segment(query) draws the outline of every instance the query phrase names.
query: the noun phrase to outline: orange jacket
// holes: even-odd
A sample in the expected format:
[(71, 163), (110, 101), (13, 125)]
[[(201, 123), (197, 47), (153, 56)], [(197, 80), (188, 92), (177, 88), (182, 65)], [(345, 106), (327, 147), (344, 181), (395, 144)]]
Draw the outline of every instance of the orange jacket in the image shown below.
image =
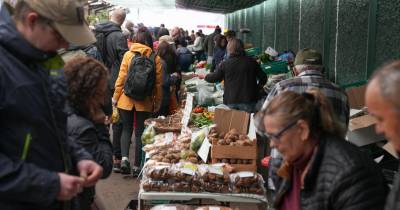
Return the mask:
[[(115, 84), (115, 89), (114, 93), (113, 98), (117, 103), (117, 108), (130, 111), (134, 108), (137, 111), (153, 112), (158, 111), (161, 102), (162, 94), (161, 83), (162, 85), (162, 68), (159, 55), (155, 59), (156, 71), (156, 79), (152, 97), (150, 96), (146, 97), (145, 100), (141, 101), (134, 100), (124, 94), (123, 89), (131, 61), (135, 54), (137, 52), (148, 57), (150, 57), (152, 51), (151, 48), (145, 45), (137, 43), (133, 43), (130, 50), (125, 53), (121, 64), (119, 74)], [(153, 105), (154, 102), (155, 108)]]

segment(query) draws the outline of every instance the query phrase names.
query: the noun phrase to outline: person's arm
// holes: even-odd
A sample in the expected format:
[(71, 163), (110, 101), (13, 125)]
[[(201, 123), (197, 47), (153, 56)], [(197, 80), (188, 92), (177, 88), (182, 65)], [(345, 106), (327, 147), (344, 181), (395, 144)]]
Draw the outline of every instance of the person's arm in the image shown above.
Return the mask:
[(255, 61), (256, 75), (257, 73), (258, 85), (259, 89), (263, 89), (263, 88), (266, 83), (268, 78), (266, 74), (262, 71), (260, 65), (256, 62)]
[(162, 69), (161, 60), (159, 56), (156, 56), (155, 60), (156, 66), (156, 80), (153, 92), (155, 107), (153, 107), (153, 111), (158, 111), (161, 105), (162, 95)]
[[(353, 168), (345, 173), (341, 174), (336, 174), (338, 184), (334, 186), (333, 192), (329, 199), (331, 202), (331, 210), (357, 210), (361, 209), (366, 210), (383, 210), (385, 203), (386, 199), (386, 195), (388, 190), (383, 177), (380, 171), (376, 168), (368, 168), (368, 166), (361, 166), (357, 167), (353, 166), (348, 166)], [(374, 163), (374, 166), (369, 167), (377, 167)]]
[(208, 46), (209, 36), (207, 36), (204, 41), (202, 45), (204, 51), (207, 52), (208, 50)]
[(117, 35), (115, 48), (117, 55), (118, 59), (118, 63), (121, 64), (125, 53), (129, 50), (128, 47), (127, 39), (123, 35), (122, 33), (116, 33)]
[(119, 72), (118, 77), (115, 84), (115, 90), (113, 95), (113, 99), (116, 103), (117, 102), (122, 94), (123, 87), (126, 79), (129, 66), (130, 63), (133, 56), (134, 56), (133, 53), (129, 52), (126, 52), (122, 61)]
[[(106, 134), (106, 129), (100, 127), (106, 125), (98, 125), (95, 127), (82, 125), (77, 128), (76, 132), (69, 134), (77, 144), (81, 146), (88, 152), (93, 156), (93, 160), (101, 166), (103, 167), (103, 174), (102, 178), (106, 178), (111, 173), (112, 169), (112, 149), (110, 141)], [(99, 139), (99, 136), (104, 137)]]
[(57, 196), (60, 191), (60, 179), (57, 173), (39, 167), (35, 165), (22, 160), (15, 159), (11, 159), (6, 155), (0, 152), (0, 164), (1, 168), (0, 173), (0, 196), (2, 200), (6, 200), (9, 202), (33, 204), (40, 204), (45, 206), (49, 206), (56, 201)]
[(207, 74), (204, 79), (206, 79), (204, 80), (210, 83), (221, 82), (224, 78), (224, 74), (225, 70), (224, 69), (224, 65), (222, 64), (220, 65), (219, 65), (217, 69), (212, 73)]

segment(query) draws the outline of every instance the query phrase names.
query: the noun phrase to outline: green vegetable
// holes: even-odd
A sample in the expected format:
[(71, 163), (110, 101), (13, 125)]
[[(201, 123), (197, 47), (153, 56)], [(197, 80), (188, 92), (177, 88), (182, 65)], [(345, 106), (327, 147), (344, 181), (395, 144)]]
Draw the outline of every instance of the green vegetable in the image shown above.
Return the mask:
[(154, 125), (152, 124), (148, 126), (144, 131), (141, 137), (141, 140), (143, 145), (152, 144), (154, 141), (154, 137), (156, 134), (154, 127)]
[(206, 135), (204, 131), (205, 130), (200, 130), (202, 131), (197, 132), (195, 136), (192, 140), (191, 145), (191, 149), (196, 152), (197, 152), (201, 145), (202, 145), (204, 138), (205, 140)]
[(202, 114), (200, 115), (195, 115), (192, 120), (193, 124), (196, 127), (200, 128), (211, 125), (212, 123), (213, 125), (213, 121)]

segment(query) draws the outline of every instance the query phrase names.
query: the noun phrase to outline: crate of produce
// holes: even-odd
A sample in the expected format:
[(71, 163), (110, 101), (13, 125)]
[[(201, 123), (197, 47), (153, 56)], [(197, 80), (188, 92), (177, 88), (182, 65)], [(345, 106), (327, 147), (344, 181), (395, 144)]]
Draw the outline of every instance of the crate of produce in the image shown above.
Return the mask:
[(232, 129), (226, 133), (222, 132), (218, 133), (216, 129), (212, 129), (209, 133), (208, 138), (212, 143), (211, 153), (211, 157), (212, 163), (228, 163), (232, 165), (236, 171), (256, 171), (257, 167), (256, 165), (257, 155), (257, 144), (256, 140), (250, 140), (248, 136), (244, 134), (240, 134), (236, 129)]

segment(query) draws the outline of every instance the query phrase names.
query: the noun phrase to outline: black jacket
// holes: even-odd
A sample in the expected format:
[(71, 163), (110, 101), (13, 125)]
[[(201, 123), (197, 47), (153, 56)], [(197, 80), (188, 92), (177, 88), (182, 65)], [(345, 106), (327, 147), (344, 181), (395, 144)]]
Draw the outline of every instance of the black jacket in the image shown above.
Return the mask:
[[(301, 208), (303, 210), (377, 210), (383, 209), (387, 192), (387, 188), (382, 174), (377, 165), (369, 158), (367, 154), (362, 153), (358, 148), (342, 139), (334, 137), (325, 137), (320, 139), (320, 142), (318, 150), (311, 160), (312, 164), (304, 179), (304, 187), (301, 192), (300, 196)], [(276, 183), (277, 189), (274, 205), (277, 206), (283, 201), (285, 194), (290, 188), (290, 181), (281, 179)]]
[(257, 103), (259, 93), (266, 81), (267, 77), (261, 70), (260, 66), (254, 59), (247, 56), (234, 56), (225, 61), (221, 62), (217, 69), (212, 73), (208, 74), (204, 79), (208, 82), (219, 82), (224, 80), (224, 95), (223, 102), (228, 105), (230, 104)]
[(219, 33), (214, 32), (210, 34), (205, 38), (203, 45), (203, 48), (207, 54), (207, 56), (213, 56), (214, 50), (214, 45), (215, 47), (214, 41), (214, 37)]
[(60, 182), (57, 172), (72, 171), (80, 160), (92, 158), (85, 150), (66, 138), (66, 123), (67, 117), (64, 111), (66, 91), (66, 84), (62, 74), (55, 76), (50, 76), (50, 72), (44, 68), (42, 63), (53, 56), (45, 53), (35, 48), (23, 38), (21, 34), (17, 31), (7, 9), (3, 3), (0, 13), (0, 148), (0, 209), (4, 210), (11, 209), (15, 210), (36, 209), (61, 209), (61, 203), (56, 201), (56, 197), (60, 189)]
[[(110, 21), (96, 25), (95, 29), (95, 33), (104, 33), (106, 36), (106, 56), (102, 58), (105, 62), (105, 65), (109, 68), (110, 72), (110, 78), (109, 85), (111, 90), (115, 89), (114, 88), (115, 82), (117, 78), (119, 73), (119, 69), (124, 55), (127, 50), (128, 52), (128, 46), (127, 41), (125, 37), (122, 32), (121, 27), (113, 22)], [(104, 50), (98, 49), (102, 52)]]
[[(112, 148), (107, 127), (103, 124), (95, 124), (89, 120), (75, 112), (72, 108), (68, 107), (68, 119), (67, 124), (68, 132), (68, 138), (75, 142), (79, 145), (85, 148), (87, 152), (91, 154), (96, 162), (103, 167), (103, 174), (102, 178), (105, 178), (109, 176), (112, 170), (113, 161), (112, 158)], [(85, 188), (83, 192), (78, 196), (79, 200), (80, 209), (90, 209), (90, 204), (92, 203), (95, 193), (94, 187), (89, 188)]]
[(392, 188), (388, 196), (386, 201), (385, 210), (396, 210), (400, 209), (400, 168), (399, 170), (395, 175)]

